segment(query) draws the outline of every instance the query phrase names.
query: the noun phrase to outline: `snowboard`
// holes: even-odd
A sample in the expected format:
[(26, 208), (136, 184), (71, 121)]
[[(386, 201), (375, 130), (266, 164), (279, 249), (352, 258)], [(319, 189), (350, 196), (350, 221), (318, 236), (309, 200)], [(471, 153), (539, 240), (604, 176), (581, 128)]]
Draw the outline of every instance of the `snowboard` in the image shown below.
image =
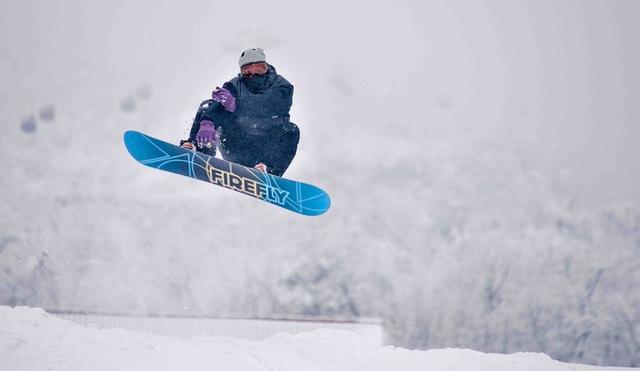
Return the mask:
[(131, 156), (143, 165), (196, 179), (232, 190), (303, 215), (316, 216), (325, 213), (330, 207), (330, 197), (326, 192), (315, 186), (305, 183), (280, 177), (211, 156), (174, 145), (136, 131), (125, 131), (124, 136), (124, 143)]

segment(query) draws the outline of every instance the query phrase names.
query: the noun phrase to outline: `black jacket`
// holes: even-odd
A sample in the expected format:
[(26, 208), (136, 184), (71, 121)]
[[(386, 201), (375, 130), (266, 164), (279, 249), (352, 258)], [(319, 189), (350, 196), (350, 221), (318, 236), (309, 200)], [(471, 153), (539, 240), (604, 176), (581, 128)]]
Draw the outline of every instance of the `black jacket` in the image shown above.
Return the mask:
[[(296, 125), (291, 122), (289, 113), (292, 103), (294, 86), (276, 72), (275, 68), (269, 64), (267, 73), (263, 76), (255, 76), (250, 79), (243, 78), (240, 74), (223, 85), (236, 98), (236, 112), (227, 112), (221, 104), (210, 99), (201, 103), (191, 128), (189, 141), (194, 143), (202, 120), (206, 119), (213, 122), (220, 135), (220, 148), (224, 158), (249, 167), (262, 162), (274, 168), (277, 174), (284, 171), (295, 155), (299, 137), (299, 131)], [(215, 154), (214, 150), (209, 150), (209, 154)]]
[[(232, 113), (225, 111), (221, 104), (210, 99), (202, 102), (200, 106), (190, 133), (190, 140), (194, 140), (199, 129), (200, 121), (204, 119), (212, 121), (217, 129), (221, 129), (220, 135), (223, 142), (238, 142), (242, 140), (263, 140), (275, 135), (280, 131), (286, 130), (291, 125), (289, 111), (292, 105), (293, 91), (293, 85), (276, 72), (275, 68), (270, 65), (262, 83), (256, 87), (251, 86), (240, 75), (225, 83), (223, 87), (229, 90), (236, 100), (236, 111)], [(255, 75), (252, 79), (258, 79)]]

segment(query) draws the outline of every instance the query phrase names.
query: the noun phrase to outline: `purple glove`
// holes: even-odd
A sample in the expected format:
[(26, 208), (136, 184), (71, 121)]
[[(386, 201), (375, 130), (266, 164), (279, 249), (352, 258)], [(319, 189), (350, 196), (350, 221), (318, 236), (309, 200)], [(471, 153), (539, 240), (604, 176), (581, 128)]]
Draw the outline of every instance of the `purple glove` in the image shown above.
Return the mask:
[(236, 101), (230, 91), (225, 88), (218, 88), (212, 92), (212, 99), (217, 102), (221, 103), (226, 110), (230, 112), (235, 112), (236, 108)]
[(214, 122), (207, 120), (202, 120), (200, 123), (200, 127), (198, 132), (196, 136), (196, 140), (200, 147), (212, 148), (216, 144), (217, 138), (216, 131), (214, 127)]

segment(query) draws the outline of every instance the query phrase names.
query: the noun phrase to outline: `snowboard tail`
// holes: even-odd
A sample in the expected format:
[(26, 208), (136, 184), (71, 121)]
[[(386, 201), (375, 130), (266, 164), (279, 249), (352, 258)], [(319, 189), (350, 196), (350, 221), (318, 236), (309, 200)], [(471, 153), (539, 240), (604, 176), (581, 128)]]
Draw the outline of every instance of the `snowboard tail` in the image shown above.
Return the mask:
[(322, 214), (330, 208), (330, 197), (324, 190), (312, 185), (280, 177), (184, 148), (157, 139), (136, 131), (126, 131), (124, 135), (124, 143), (131, 156), (143, 165), (196, 179), (220, 186), (284, 208), (300, 214), (314, 216)]

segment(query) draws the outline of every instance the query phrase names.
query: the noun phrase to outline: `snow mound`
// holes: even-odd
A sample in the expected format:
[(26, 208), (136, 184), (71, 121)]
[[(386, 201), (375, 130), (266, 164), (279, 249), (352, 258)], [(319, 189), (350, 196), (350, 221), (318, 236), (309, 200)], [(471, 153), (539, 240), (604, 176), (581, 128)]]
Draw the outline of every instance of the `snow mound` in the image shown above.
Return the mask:
[(0, 357), (5, 370), (31, 370), (50, 369), (73, 370), (199, 370), (203, 369), (238, 370), (414, 370), (466, 370), (481, 371), (522, 370), (526, 371), (593, 370), (605, 368), (561, 363), (543, 354), (523, 353), (509, 355), (485, 354), (469, 350), (453, 349), (422, 351), (413, 351), (390, 346), (382, 347), (371, 345), (359, 335), (350, 332), (337, 330), (321, 330), (295, 335), (283, 333), (261, 341), (253, 341), (219, 337), (185, 339), (165, 337), (127, 330), (87, 327), (51, 316), (42, 309), (33, 308), (0, 306)]

